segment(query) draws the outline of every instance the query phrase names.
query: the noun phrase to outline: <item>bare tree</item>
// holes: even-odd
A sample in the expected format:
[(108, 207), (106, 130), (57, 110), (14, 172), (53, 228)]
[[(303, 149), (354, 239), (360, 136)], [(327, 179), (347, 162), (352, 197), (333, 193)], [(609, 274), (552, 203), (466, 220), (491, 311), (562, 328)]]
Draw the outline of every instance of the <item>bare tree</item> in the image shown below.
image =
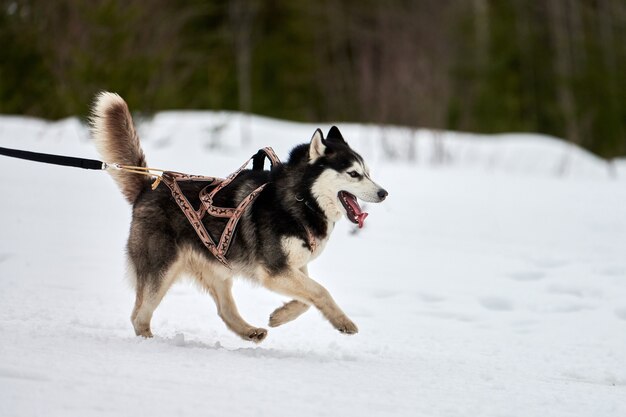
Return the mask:
[(580, 144), (581, 140), (579, 127), (576, 115), (576, 106), (571, 87), (572, 67), (573, 69), (572, 56), (572, 50), (573, 48), (569, 29), (570, 17), (569, 11), (571, 10), (572, 0), (567, 0), (563, 1), (548, 1), (555, 56), (555, 61), (556, 73), (558, 77), (557, 82), (557, 91), (559, 103), (565, 120), (567, 139), (576, 144)]
[(239, 106), (240, 110), (244, 113), (241, 126), (242, 143), (247, 144), (251, 141), (250, 114), (252, 108), (252, 97), (251, 64), (253, 52), (253, 40), (255, 20), (257, 16), (259, 8), (259, 4), (255, 1), (243, 0), (231, 0), (229, 3), (229, 18), (231, 26), (231, 32), (233, 36), (233, 44), (235, 52), (238, 90)]

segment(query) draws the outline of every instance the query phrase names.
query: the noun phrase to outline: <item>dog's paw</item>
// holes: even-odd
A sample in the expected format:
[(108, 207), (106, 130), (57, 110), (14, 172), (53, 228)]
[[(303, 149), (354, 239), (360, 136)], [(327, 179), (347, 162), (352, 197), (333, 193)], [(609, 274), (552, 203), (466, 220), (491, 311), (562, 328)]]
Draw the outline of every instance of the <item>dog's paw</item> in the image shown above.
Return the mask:
[(244, 339), (249, 340), (256, 343), (260, 343), (261, 342), (266, 338), (267, 334), (267, 330), (262, 328), (252, 328), (242, 336)]
[(350, 335), (358, 333), (358, 328), (355, 323), (345, 316), (333, 321), (332, 323), (336, 329), (342, 333)]
[(273, 313), (270, 314), (269, 323), (269, 327), (277, 327), (293, 320), (309, 309), (309, 305), (303, 303), (295, 300), (293, 300), (276, 309)]
[(144, 338), (152, 338), (153, 336), (152, 332), (151, 332), (150, 328), (143, 328), (141, 329), (135, 329), (135, 332), (137, 336), (140, 336)]
[(285, 312), (282, 307), (278, 307), (274, 312), (270, 314), (269, 321), (268, 323), (269, 327), (277, 327), (287, 322), (288, 321), (283, 318)]

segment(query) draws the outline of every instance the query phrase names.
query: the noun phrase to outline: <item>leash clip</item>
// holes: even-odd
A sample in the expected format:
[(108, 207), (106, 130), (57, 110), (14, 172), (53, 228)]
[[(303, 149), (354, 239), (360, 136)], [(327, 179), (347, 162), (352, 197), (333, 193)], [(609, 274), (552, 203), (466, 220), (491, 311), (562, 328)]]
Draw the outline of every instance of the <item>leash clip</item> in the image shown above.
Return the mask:
[(102, 169), (105, 170), (113, 169), (114, 170), (122, 170), (122, 166), (120, 164), (116, 163), (112, 163), (102, 162)]

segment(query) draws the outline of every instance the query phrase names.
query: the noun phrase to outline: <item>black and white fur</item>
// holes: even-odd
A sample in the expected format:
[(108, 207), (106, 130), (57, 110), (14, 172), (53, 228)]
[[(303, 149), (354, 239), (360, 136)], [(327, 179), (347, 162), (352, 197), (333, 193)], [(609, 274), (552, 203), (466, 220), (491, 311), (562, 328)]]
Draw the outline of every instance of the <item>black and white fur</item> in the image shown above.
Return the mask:
[[(240, 316), (231, 293), (232, 281), (235, 276), (247, 277), (269, 289), (294, 299), (277, 309), (270, 315), (269, 326), (275, 327), (295, 319), (313, 305), (342, 333), (357, 334), (358, 328), (339, 307), (327, 290), (308, 275), (307, 264), (322, 252), (335, 223), (346, 211), (338, 196), (339, 191), (346, 191), (365, 201), (381, 202), (388, 193), (374, 182), (362, 158), (348, 146), (337, 128), (333, 126), (325, 139), (318, 128), (310, 142), (294, 148), (285, 164), (270, 171), (243, 171), (233, 182), (216, 196), (215, 205), (232, 208), (244, 197), (261, 184), (269, 182), (258, 198), (246, 211), (240, 220), (227, 257), (233, 269), (227, 268), (218, 262), (204, 246), (165, 186), (151, 190), (149, 179), (141, 175), (113, 170), (114, 178), (128, 201), (133, 205), (132, 222), (127, 247), (129, 268), (136, 290), (136, 300), (131, 318), (136, 334), (146, 337), (152, 336), (150, 325), (152, 314), (172, 284), (183, 275), (191, 275), (215, 300), (218, 312), (228, 328), (243, 338), (259, 343), (267, 336), (267, 330), (250, 325)], [(146, 162), (127, 105), (118, 94), (103, 92), (97, 96), (92, 112), (92, 135), (105, 162), (146, 167)], [(211, 236), (219, 237), (226, 221), (206, 215), (204, 223)], [(193, 205), (203, 184), (190, 183), (183, 188)], [(306, 227), (312, 232), (316, 240), (316, 249), (311, 253)]]

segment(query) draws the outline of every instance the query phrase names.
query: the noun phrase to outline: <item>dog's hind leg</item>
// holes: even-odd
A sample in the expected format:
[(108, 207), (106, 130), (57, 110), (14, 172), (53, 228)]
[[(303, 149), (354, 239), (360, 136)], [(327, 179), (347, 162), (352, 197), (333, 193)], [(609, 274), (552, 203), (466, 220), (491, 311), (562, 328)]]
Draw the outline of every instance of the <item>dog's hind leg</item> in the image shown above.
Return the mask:
[(250, 325), (241, 317), (239, 313), (231, 292), (232, 284), (232, 278), (222, 279), (217, 278), (211, 281), (206, 287), (217, 305), (218, 314), (229, 329), (237, 334), (245, 340), (249, 340), (258, 343), (264, 340), (267, 335), (267, 330), (262, 328), (257, 328)]
[(314, 305), (331, 323), (336, 329), (343, 333), (350, 334), (358, 333), (358, 328), (345, 314), (335, 302), (328, 291), (321, 285), (309, 277), (301, 271), (296, 269), (289, 269), (278, 274), (262, 276), (261, 280), (262, 284), (267, 288), (271, 290), (294, 298), (304, 303)]
[(145, 285), (138, 285), (136, 291), (136, 297), (134, 309), (131, 315), (131, 319), (136, 335), (148, 338), (153, 336), (150, 326), (151, 318), (154, 310), (159, 303), (151, 292), (147, 289)]
[(233, 281), (231, 271), (221, 266), (215, 265), (215, 262), (207, 262), (205, 256), (192, 252), (188, 262), (188, 271), (197, 281), (212, 297), (216, 303), (218, 314), (228, 328), (242, 338), (257, 343), (261, 342), (267, 335), (267, 330), (255, 327), (246, 322), (239, 313), (231, 292)]
[[(310, 307), (310, 305), (297, 300), (292, 300), (274, 310), (274, 312), (270, 314), (269, 323), (269, 327), (277, 327), (294, 320), (307, 311)], [(308, 270), (306, 265), (299, 270), (308, 276)]]
[(152, 337), (150, 323), (154, 311), (158, 306), (169, 289), (179, 276), (180, 272), (180, 266), (175, 262), (165, 273), (159, 274), (152, 274), (145, 276), (136, 276), (136, 299), (134, 308), (131, 317), (131, 321), (137, 336)]

